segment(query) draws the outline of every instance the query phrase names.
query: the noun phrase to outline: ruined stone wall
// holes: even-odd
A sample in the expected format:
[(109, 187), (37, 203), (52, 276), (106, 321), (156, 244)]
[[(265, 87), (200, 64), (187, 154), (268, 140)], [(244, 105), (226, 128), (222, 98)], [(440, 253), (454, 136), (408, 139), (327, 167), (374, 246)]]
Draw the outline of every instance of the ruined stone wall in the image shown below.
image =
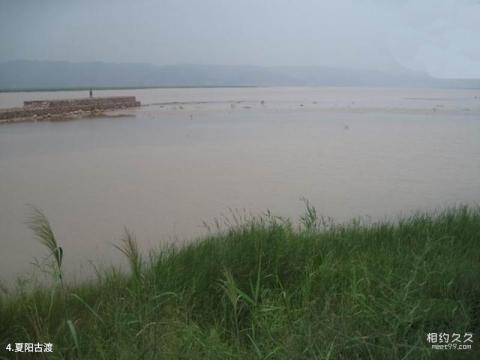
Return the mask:
[(25, 101), (23, 108), (0, 109), (0, 120), (10, 120), (41, 117), (47, 117), (57, 115), (68, 114), (78, 112), (103, 111), (127, 108), (141, 106), (140, 102), (136, 101), (136, 97), (114, 97), (92, 98), (77, 99), (55, 100), (45, 100)]
[(90, 107), (99, 108), (125, 106), (136, 106), (136, 98), (133, 96), (126, 96), (122, 97), (109, 97), (89, 98), (73, 99), (51, 100), (44, 100), (24, 101), (24, 108), (51, 108)]

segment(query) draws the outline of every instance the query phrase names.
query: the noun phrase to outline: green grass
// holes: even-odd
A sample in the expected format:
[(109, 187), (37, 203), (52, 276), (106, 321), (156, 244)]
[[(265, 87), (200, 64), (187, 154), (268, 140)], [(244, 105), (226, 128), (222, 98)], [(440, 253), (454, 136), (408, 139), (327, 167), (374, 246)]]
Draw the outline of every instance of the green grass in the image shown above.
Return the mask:
[[(3, 350), (8, 342), (52, 342), (55, 351), (48, 359), (367, 359), (480, 358), (480, 208), (459, 207), (428, 214), (416, 214), (392, 223), (363, 224), (357, 220), (347, 224), (335, 224), (319, 217), (309, 202), (301, 227), (271, 215), (236, 222), (229, 230), (218, 231), (178, 249), (170, 248), (142, 258), (133, 236), (128, 231), (118, 248), (129, 257), (132, 272), (126, 273), (112, 269), (99, 272), (96, 281), (80, 284), (63, 283), (27, 291), (21, 288), (0, 298), (0, 354), (8, 358), (14, 357)], [(426, 334), (431, 332), (462, 333), (475, 332), (471, 351), (432, 351), (426, 341)], [(36, 225), (54, 240), (53, 235), (37, 219)], [(56, 242), (51, 245), (52, 250), (60, 248)]]

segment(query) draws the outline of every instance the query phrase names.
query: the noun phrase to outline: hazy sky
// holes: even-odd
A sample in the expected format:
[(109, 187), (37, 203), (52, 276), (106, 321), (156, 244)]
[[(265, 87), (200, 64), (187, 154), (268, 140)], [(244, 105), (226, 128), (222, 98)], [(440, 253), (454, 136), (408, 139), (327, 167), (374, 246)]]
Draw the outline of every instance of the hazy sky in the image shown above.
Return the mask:
[(399, 71), (404, 68), (427, 72), (436, 77), (480, 78), (480, 0), (255, 0), (110, 0), (0, 0), (0, 62), (16, 59), (126, 62), (145, 62), (159, 64), (195, 63), (200, 64), (305, 65), (321, 65)]

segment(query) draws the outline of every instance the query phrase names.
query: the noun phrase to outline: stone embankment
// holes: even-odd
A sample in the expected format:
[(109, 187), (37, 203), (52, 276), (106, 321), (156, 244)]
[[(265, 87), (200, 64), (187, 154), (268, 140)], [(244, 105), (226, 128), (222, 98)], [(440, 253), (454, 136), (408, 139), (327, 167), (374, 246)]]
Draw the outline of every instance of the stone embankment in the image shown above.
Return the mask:
[(105, 111), (137, 107), (142, 104), (133, 96), (123, 97), (110, 97), (88, 98), (76, 99), (54, 100), (45, 100), (25, 101), (23, 108), (18, 108), (0, 109), (0, 123), (16, 122), (21, 121), (29, 121), (60, 120), (72, 118), (103, 115)]

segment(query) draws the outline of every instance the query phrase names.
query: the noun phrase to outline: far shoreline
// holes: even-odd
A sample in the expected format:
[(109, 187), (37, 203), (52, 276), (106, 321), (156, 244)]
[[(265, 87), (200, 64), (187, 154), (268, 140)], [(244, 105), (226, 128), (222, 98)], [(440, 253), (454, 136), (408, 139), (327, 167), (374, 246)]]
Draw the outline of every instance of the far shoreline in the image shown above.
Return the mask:
[(442, 91), (447, 90), (451, 90), (480, 91), (480, 87), (464, 87), (442, 86), (403, 86), (367, 85), (157, 85), (153, 86), (107, 86), (97, 87), (87, 86), (83, 87), (49, 88), (26, 88), (4, 89), (0, 89), (0, 93), (19, 93), (42, 92), (50, 92), (87, 91), (91, 88), (96, 91), (121, 90), (177, 89), (210, 89), (261, 88), (325, 88), (340, 89), (344, 88), (367, 89), (382, 89), (415, 90), (438, 90)]
[(246, 86), (238, 85), (231, 85), (219, 86), (215, 85), (209, 86), (210, 85), (194, 86), (187, 85), (185, 86), (168, 86), (139, 86), (117, 87), (86, 87), (52, 88), (30, 88), (8, 89), (0, 89), (0, 93), (40, 92), (52, 92), (75, 91), (87, 91), (91, 88), (96, 91), (113, 90), (126, 90), (159, 89), (188, 89), (211, 88), (260, 88), (264, 87), (266, 88), (277, 87), (275, 86), (266, 86), (244, 85)]

